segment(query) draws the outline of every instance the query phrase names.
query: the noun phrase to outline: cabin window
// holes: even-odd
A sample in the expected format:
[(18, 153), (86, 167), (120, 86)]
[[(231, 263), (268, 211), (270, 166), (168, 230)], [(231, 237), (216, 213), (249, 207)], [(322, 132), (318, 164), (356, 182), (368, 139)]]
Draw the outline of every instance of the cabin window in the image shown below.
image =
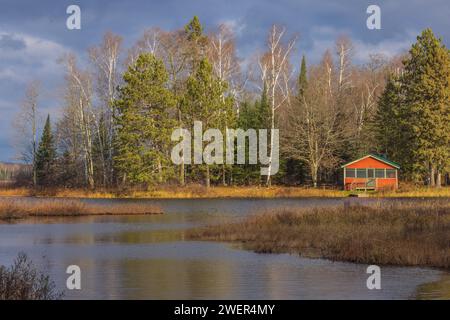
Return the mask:
[(375, 176), (375, 174), (374, 169), (369, 169), (367, 170), (368, 178), (374, 178)]
[(385, 178), (385, 169), (375, 169), (375, 177), (378, 178)]
[(367, 173), (366, 169), (357, 169), (357, 178), (367, 178)]
[(355, 169), (348, 168), (344, 169), (346, 170), (346, 177), (353, 178), (355, 177)]
[(394, 169), (386, 169), (386, 177), (389, 178), (396, 178), (396, 170)]

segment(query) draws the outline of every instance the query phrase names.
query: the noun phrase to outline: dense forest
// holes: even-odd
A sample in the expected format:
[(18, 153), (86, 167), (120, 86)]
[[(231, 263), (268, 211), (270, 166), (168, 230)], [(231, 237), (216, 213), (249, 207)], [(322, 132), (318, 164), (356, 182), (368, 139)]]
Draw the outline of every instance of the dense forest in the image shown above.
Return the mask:
[[(146, 30), (131, 49), (123, 48), (121, 37), (108, 31), (100, 44), (89, 49), (86, 56), (90, 62), (80, 67), (83, 58), (68, 54), (60, 60), (66, 71), (61, 102), (62, 117), (47, 118), (44, 124), (39, 121), (41, 83), (35, 80), (29, 84), (16, 125), (24, 142), (19, 145), (21, 158), (33, 167), (28, 183), (38, 186), (89, 187), (116, 187), (200, 183), (207, 185), (265, 185), (276, 184), (317, 186), (335, 184), (338, 179), (340, 165), (369, 153), (378, 153), (402, 165), (401, 179), (420, 184), (440, 186), (445, 182), (450, 171), (450, 52), (430, 29), (423, 30), (407, 54), (389, 58), (373, 52), (362, 65), (353, 63), (354, 49), (350, 38), (343, 36), (336, 40), (335, 47), (325, 51), (317, 64), (308, 64), (310, 58), (295, 52), (297, 37), (290, 37), (287, 30), (275, 25), (268, 30), (265, 50), (245, 59), (238, 57), (233, 29), (224, 24), (209, 32), (205, 32), (198, 18), (194, 17), (183, 29), (170, 31), (153, 28)], [(260, 164), (231, 165), (227, 164), (174, 164), (171, 160), (171, 134), (175, 128), (192, 128), (194, 121), (202, 121), (204, 128), (280, 129), (280, 171), (274, 176), (260, 176)]]

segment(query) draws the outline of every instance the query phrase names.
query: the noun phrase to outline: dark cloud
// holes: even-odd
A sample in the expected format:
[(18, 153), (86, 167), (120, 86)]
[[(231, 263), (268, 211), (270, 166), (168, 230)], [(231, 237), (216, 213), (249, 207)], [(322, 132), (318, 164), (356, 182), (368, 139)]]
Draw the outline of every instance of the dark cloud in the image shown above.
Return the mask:
[[(359, 53), (354, 57), (361, 63), (369, 51), (376, 50), (391, 54), (406, 50), (421, 30), (430, 26), (449, 46), (450, 40), (449, 18), (450, 0), (379, 0), (375, 1), (369, 0), (226, 0), (167, 0), (163, 1), (147, 0), (122, 1), (118, 0), (101, 1), (83, 0), (46, 0), (32, 1), (2, 0), (0, 4), (0, 125), (3, 131), (12, 131), (9, 118), (19, 104), (27, 81), (39, 76), (49, 93), (56, 91), (63, 75), (54, 61), (61, 51), (68, 50), (84, 54), (87, 48), (99, 42), (104, 33), (109, 30), (124, 36), (126, 46), (130, 46), (141, 34), (144, 29), (153, 26), (169, 29), (181, 28), (194, 15), (198, 15), (208, 31), (221, 22), (228, 22), (236, 25), (239, 55), (245, 58), (264, 45), (268, 29), (273, 22), (284, 25), (291, 35), (296, 34), (300, 36), (295, 59), (300, 59), (300, 54), (306, 54), (309, 62), (317, 62), (324, 50), (332, 46), (337, 36), (345, 33), (352, 38)], [(371, 31), (366, 28), (366, 7), (375, 3), (381, 7), (382, 30)], [(82, 29), (71, 31), (66, 29), (66, 8), (72, 4), (80, 5), (82, 14)], [(0, 143), (0, 160), (7, 160), (14, 154), (7, 144), (7, 139), (1, 138)], [(41, 103), (45, 107), (58, 105), (54, 95), (48, 95)], [(17, 50), (17, 54), (6, 54)]]

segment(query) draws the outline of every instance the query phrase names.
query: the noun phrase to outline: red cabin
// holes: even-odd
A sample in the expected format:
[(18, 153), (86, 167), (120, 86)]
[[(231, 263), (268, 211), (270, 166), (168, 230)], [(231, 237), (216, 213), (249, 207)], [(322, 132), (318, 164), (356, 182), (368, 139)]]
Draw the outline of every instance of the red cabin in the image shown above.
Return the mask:
[(376, 190), (387, 189), (396, 190), (398, 187), (398, 171), (400, 167), (397, 163), (390, 161), (383, 157), (372, 154), (370, 154), (348, 163), (342, 166), (343, 170), (343, 185), (345, 190)]

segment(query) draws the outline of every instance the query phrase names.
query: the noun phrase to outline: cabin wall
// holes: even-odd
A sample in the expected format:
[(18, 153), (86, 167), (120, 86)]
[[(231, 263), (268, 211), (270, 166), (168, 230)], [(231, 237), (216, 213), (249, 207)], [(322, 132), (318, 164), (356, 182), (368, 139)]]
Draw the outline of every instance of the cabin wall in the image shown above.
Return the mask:
[(376, 183), (375, 190), (390, 189), (397, 189), (398, 185), (398, 170), (394, 167), (390, 165), (376, 159), (369, 157), (346, 166), (346, 168), (353, 169), (392, 169), (396, 170), (396, 178), (365, 178), (351, 177), (343, 176), (343, 184), (345, 190), (350, 190), (350, 184), (363, 184), (368, 182), (368, 180), (376, 179)]
[[(397, 180), (396, 178), (374, 178), (375, 180), (376, 179), (376, 188), (377, 190), (382, 189), (397, 189)], [(366, 181), (373, 178), (346, 178), (345, 177), (344, 186), (345, 190), (350, 190), (349, 185), (353, 183), (363, 183), (368, 182)]]

